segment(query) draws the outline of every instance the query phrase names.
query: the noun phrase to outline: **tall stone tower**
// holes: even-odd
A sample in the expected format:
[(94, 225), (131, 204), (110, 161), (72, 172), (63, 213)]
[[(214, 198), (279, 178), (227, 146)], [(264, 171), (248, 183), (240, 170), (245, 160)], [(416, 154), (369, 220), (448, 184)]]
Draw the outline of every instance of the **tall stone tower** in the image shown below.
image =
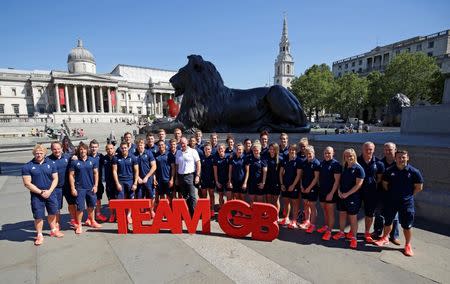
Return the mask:
[(281, 39), (279, 45), (279, 53), (275, 61), (274, 68), (275, 66), (274, 75), (274, 84), (281, 85), (284, 87), (289, 88), (294, 77), (294, 62), (292, 57), (290, 53), (290, 44), (288, 38), (288, 30), (287, 21), (285, 15), (283, 22), (283, 29)]

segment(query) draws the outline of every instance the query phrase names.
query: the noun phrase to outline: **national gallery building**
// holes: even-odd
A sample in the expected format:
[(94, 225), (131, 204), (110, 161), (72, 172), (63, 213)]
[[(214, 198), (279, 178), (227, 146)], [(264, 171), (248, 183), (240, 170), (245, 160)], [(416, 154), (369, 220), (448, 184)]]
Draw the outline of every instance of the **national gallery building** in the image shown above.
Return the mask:
[(0, 69), (0, 120), (35, 117), (44, 117), (49, 118), (56, 122), (60, 122), (64, 119), (74, 122), (88, 122), (93, 120), (99, 122), (110, 122), (116, 119), (134, 119), (138, 116), (148, 116), (161, 117), (167, 114), (168, 106), (167, 101), (173, 98), (174, 90), (168, 80), (177, 72), (175, 71), (119, 64), (108, 74), (96, 74), (96, 65), (94, 57), (90, 51), (83, 47), (83, 42), (78, 40), (77, 46), (71, 50), (67, 58), (68, 72), (52, 70), (53, 71), (32, 70)]

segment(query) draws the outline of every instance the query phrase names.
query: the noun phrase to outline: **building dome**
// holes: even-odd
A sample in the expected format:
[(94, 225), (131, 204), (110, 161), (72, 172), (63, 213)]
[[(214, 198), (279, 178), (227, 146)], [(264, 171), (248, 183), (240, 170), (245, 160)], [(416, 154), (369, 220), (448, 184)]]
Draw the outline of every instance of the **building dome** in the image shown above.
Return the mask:
[(96, 65), (94, 57), (90, 51), (83, 47), (83, 43), (81, 39), (79, 39), (76, 47), (72, 49), (68, 56), (67, 62), (68, 64), (69, 73), (95, 73)]

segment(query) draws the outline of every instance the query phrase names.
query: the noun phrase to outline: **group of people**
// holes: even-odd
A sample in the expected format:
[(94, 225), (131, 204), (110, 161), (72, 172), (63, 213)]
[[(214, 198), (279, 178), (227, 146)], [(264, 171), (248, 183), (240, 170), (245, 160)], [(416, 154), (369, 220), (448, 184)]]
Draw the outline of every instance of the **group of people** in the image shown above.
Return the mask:
[[(109, 219), (101, 213), (101, 201), (104, 191), (108, 199), (121, 199), (146, 198), (151, 201), (150, 215), (154, 216), (154, 210), (160, 199), (185, 198), (190, 212), (194, 213), (197, 197), (210, 199), (212, 218), (227, 200), (238, 199), (252, 202), (264, 202), (274, 205), (279, 211), (279, 224), (290, 229), (303, 229), (308, 233), (319, 232), (324, 241), (349, 239), (351, 248), (357, 248), (358, 214), (363, 204), (365, 220), (364, 242), (384, 246), (391, 241), (400, 246), (398, 224), (402, 226), (405, 237), (404, 255), (412, 256), (411, 231), (414, 219), (414, 195), (423, 189), (423, 178), (420, 171), (410, 165), (408, 151), (396, 149), (396, 144), (389, 142), (384, 144), (384, 157), (380, 159), (374, 156), (375, 146), (372, 142), (364, 143), (359, 157), (354, 149), (344, 149), (342, 163), (334, 157), (334, 149), (329, 146), (324, 149), (323, 158), (319, 159), (307, 138), (303, 138), (297, 143), (290, 144), (286, 133), (281, 133), (278, 143), (269, 143), (269, 133), (261, 132), (259, 141), (247, 139), (237, 144), (232, 136), (228, 136), (225, 143), (219, 143), (218, 133), (211, 134), (209, 141), (204, 141), (201, 130), (188, 138), (183, 136), (181, 129), (175, 129), (173, 139), (166, 141), (166, 130), (160, 129), (157, 134), (147, 133), (145, 140), (139, 137), (133, 144), (133, 135), (128, 132), (124, 134), (123, 141), (118, 148), (107, 142), (105, 155), (99, 153), (99, 143), (94, 139), (87, 145), (81, 142), (74, 153), (64, 150), (63, 145), (56, 141), (51, 144), (52, 154), (47, 157), (45, 147), (38, 145), (33, 149), (34, 159), (25, 165), (22, 172), (24, 183), (31, 193), (31, 204), (37, 232), (35, 244), (39, 245), (43, 243), (42, 228), (46, 208), (52, 236), (61, 237), (59, 211), (62, 207), (62, 196), (66, 199), (71, 218), (70, 222), (77, 234), (82, 234), (83, 211), (87, 208), (88, 216), (84, 225), (96, 228), (102, 227), (98, 222), (115, 222), (115, 212), (110, 209)], [(317, 200), (324, 213), (324, 225), (317, 224)], [(336, 206), (339, 213), (339, 230), (333, 235)], [(127, 222), (132, 223), (132, 214), (127, 212)], [(350, 224), (350, 232), (344, 233), (348, 220)], [(215, 192), (219, 197), (219, 204), (215, 204)], [(374, 233), (369, 232), (375, 220)]]

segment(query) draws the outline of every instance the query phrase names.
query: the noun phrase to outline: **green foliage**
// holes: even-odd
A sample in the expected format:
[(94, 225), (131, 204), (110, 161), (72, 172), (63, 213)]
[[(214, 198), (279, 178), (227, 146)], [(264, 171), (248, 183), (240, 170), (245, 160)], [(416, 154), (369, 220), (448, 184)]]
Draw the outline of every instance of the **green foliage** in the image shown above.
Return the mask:
[(442, 100), (443, 78), (435, 59), (435, 58), (427, 56), (426, 54), (419, 52), (417, 53), (403, 53), (395, 57), (389, 64), (385, 73), (384, 87), (383, 88), (389, 97), (391, 97), (397, 93), (402, 93), (409, 97), (413, 104), (419, 100), (426, 100), (432, 103), (438, 103)]
[(316, 115), (321, 109), (328, 109), (329, 105), (328, 104), (330, 96), (333, 94), (335, 87), (335, 83), (334, 78), (329, 66), (325, 64), (314, 65), (307, 69), (304, 74), (292, 81), (291, 88), (292, 92), (296, 95), (310, 119), (313, 112), (316, 111)]
[(360, 77), (354, 73), (348, 73), (341, 77), (337, 79), (337, 88), (334, 96), (331, 97), (330, 100), (332, 108), (332, 111), (339, 113), (343, 116), (344, 119), (347, 119), (351, 113), (354, 113), (358, 111), (367, 104), (368, 98), (368, 80), (364, 77)]
[(385, 78), (384, 74), (377, 71), (372, 72), (366, 77), (368, 82), (368, 105), (372, 107), (381, 107), (385, 106), (388, 102), (390, 98), (389, 94), (385, 90)]

